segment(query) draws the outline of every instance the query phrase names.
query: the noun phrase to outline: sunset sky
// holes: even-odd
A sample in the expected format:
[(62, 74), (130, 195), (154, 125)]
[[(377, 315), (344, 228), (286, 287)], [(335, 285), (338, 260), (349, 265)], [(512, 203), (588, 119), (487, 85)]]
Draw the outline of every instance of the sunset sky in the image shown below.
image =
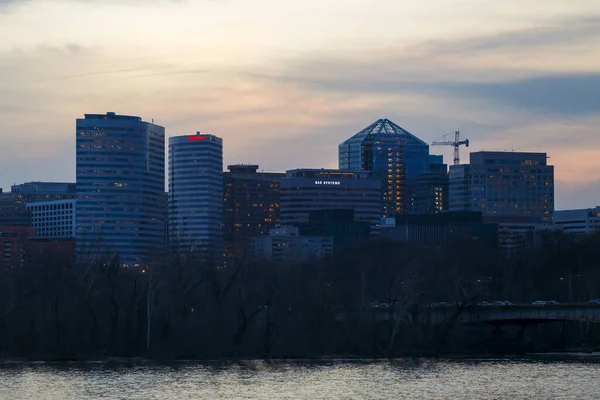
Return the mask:
[[(472, 143), (471, 149), (462, 149), (463, 161), (468, 162), (468, 150), (546, 151), (555, 167), (557, 209), (600, 206), (600, 0), (305, 0), (296, 2), (281, 0), (0, 0), (0, 188), (28, 181), (75, 181), (75, 119), (86, 113), (114, 112), (138, 116), (166, 127), (168, 136), (202, 131), (223, 137), (225, 163), (259, 163), (262, 169), (276, 171), (300, 167), (337, 167), (337, 144), (379, 118), (388, 118), (429, 143), (458, 128)], [(451, 163), (451, 148), (433, 148), (432, 153), (444, 154), (446, 162)]]

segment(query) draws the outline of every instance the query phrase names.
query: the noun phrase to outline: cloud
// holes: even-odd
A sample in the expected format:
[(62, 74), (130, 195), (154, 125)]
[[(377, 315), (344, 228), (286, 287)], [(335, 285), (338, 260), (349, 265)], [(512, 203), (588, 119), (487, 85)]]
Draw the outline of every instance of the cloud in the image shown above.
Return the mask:
[[(1, 185), (32, 179), (53, 179), (35, 173), (55, 155), (54, 180), (71, 178), (74, 170), (74, 119), (86, 112), (113, 111), (140, 116), (166, 126), (169, 136), (201, 131), (213, 133), (225, 138), (225, 163), (246, 162), (259, 163), (265, 170), (282, 170), (300, 167), (336, 166), (338, 144), (378, 118), (388, 117), (429, 143), (455, 128), (471, 139), (472, 150), (518, 149), (549, 152), (561, 183), (557, 205), (580, 205), (571, 194), (582, 192), (578, 176), (600, 170), (600, 160), (584, 151), (600, 146), (596, 128), (600, 122), (600, 104), (595, 93), (600, 93), (600, 51), (596, 44), (600, 28), (593, 25), (594, 17), (581, 17), (579, 27), (575, 19), (551, 22), (542, 26), (493, 34), (381, 47), (356, 46), (352, 52), (333, 47), (282, 53), (249, 63), (232, 48), (229, 62), (208, 63), (205, 48), (183, 45), (166, 54), (152, 44), (140, 48), (49, 45), (0, 53), (0, 126), (3, 137), (19, 137), (18, 143), (2, 149), (0, 171), (25, 160), (27, 164)], [(24, 154), (27, 143), (38, 143), (42, 146)], [(451, 154), (451, 148), (435, 148), (431, 152)], [(599, 171), (588, 179), (600, 179)], [(582, 168), (582, 159), (589, 160)]]
[(572, 209), (577, 209), (592, 208), (600, 205), (600, 179), (583, 182), (571, 182), (563, 180), (555, 180), (555, 210)]
[(400, 46), (381, 49), (368, 49), (350, 54), (337, 51), (302, 54), (282, 60), (273, 67), (247, 73), (249, 79), (269, 81), (295, 89), (302, 88), (315, 92), (343, 93), (350, 96), (380, 95), (384, 96), (402, 93), (409, 95), (424, 94), (454, 101), (483, 102), (541, 115), (555, 117), (591, 115), (600, 112), (600, 66), (597, 61), (600, 57), (600, 51), (595, 44), (600, 37), (600, 16), (583, 16), (578, 18), (573, 17), (536, 27), (492, 34), (447, 40), (430, 41), (405, 47)]
[(568, 116), (576, 117), (582, 115), (594, 115), (600, 113), (600, 72), (585, 74), (564, 74), (540, 76), (504, 82), (491, 82), (435, 83), (421, 85), (422, 89), (442, 92), (454, 97), (474, 98), (518, 109), (526, 109), (532, 112), (547, 115), (553, 118)]
[(455, 54), (472, 55), (476, 53), (492, 53), (497, 54), (501, 52), (528, 52), (532, 49), (540, 49), (549, 48), (554, 50), (559, 46), (565, 45), (569, 46), (582, 39), (591, 39), (600, 37), (600, 15), (578, 15), (544, 23), (540, 26), (531, 27), (485, 35), (469, 37), (458, 40), (434, 40), (418, 45), (422, 51), (439, 54)]

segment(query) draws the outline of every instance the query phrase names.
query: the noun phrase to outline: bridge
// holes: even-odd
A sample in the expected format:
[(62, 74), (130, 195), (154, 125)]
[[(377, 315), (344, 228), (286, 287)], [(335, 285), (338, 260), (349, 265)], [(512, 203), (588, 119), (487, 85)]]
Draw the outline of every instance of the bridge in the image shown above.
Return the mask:
[(460, 311), (457, 306), (447, 307), (433, 307), (419, 310), (417, 320), (424, 324), (439, 325), (452, 320), (465, 324), (476, 324), (505, 325), (512, 324), (519, 325), (536, 324), (546, 322), (569, 321), (576, 321), (596, 323), (600, 323), (600, 304), (564, 304), (535, 306), (530, 304), (522, 305), (498, 306), (488, 306), (482, 307), (474, 306), (466, 307)]

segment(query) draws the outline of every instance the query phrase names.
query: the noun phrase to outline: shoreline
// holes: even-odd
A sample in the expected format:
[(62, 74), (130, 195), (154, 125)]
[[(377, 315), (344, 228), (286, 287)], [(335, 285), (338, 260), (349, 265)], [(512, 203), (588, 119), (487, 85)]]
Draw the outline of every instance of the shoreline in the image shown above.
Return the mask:
[(212, 358), (166, 358), (144, 357), (116, 357), (81, 359), (67, 359), (63, 360), (51, 359), (36, 359), (14, 358), (0, 359), (0, 367), (13, 365), (62, 364), (128, 365), (152, 364), (157, 365), (184, 364), (226, 364), (250, 362), (285, 363), (324, 363), (331, 362), (335, 363), (372, 362), (402, 360), (448, 360), (455, 361), (524, 360), (549, 359), (559, 361), (579, 360), (594, 361), (600, 361), (600, 351), (566, 351), (562, 352), (554, 351), (554, 352), (494, 354), (490, 353), (482, 354), (474, 354), (406, 355), (393, 357), (369, 356), (350, 356), (346, 355), (299, 358), (264, 358), (242, 357)]

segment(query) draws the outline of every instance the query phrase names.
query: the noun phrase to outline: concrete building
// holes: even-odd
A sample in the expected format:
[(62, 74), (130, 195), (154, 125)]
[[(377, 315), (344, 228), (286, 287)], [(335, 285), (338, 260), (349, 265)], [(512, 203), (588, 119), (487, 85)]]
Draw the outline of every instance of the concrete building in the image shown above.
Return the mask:
[(339, 169), (351, 171), (371, 171), (374, 177), (382, 181), (382, 207), (381, 214), (386, 217), (406, 213), (408, 209), (409, 199), (407, 193), (409, 181), (421, 174), (427, 172), (429, 159), (429, 148), (428, 144), (386, 118), (375, 122), (339, 145)]
[(241, 259), (247, 252), (252, 250), (252, 237), (267, 235), (271, 229), (280, 223), (280, 180), (285, 177), (285, 173), (258, 172), (259, 165), (228, 165), (228, 171), (223, 173), (223, 197), (224, 201), (223, 230), (223, 238), (226, 260)]
[(45, 239), (51, 238), (56, 239), (75, 238), (75, 199), (63, 200), (27, 203), (27, 208), (31, 214), (31, 224), (36, 230), (36, 238)]
[(136, 116), (119, 115), (111, 112), (105, 114), (87, 114), (76, 122), (76, 187), (77, 197), (75, 218), (76, 223), (77, 255), (83, 258), (109, 257), (118, 254), (122, 265), (128, 267), (139, 267), (151, 262), (162, 262), (164, 258), (164, 187), (165, 159), (165, 131), (163, 127), (147, 122)]
[(581, 234), (591, 234), (600, 233), (600, 207), (594, 207), (596, 208), (567, 210), (554, 211), (554, 216), (553, 221), (556, 227), (566, 233)]
[(173, 255), (198, 257), (210, 262), (222, 263), (223, 252), (223, 140), (217, 136), (198, 133), (194, 135), (177, 136), (169, 138), (169, 191), (168, 210), (169, 232), (169, 250)]
[(358, 245), (368, 243), (371, 235), (372, 224), (368, 221), (355, 221), (354, 210), (350, 209), (333, 209), (329, 210), (310, 211), (309, 215), (309, 221), (297, 224), (300, 236), (308, 236), (333, 237), (334, 254), (337, 256)]
[(23, 196), (28, 202), (39, 201), (45, 201), (71, 199), (75, 198), (76, 190), (76, 184), (71, 182), (47, 182), (35, 181), (11, 186), (11, 193)]
[(0, 226), (0, 268), (6, 269), (9, 268), (20, 268), (26, 266), (27, 256), (27, 240), (31, 237), (35, 235), (35, 228), (30, 227)]
[(501, 152), (487, 152), (481, 151), (470, 154), (470, 164), (451, 166), (449, 175), (450, 211), (481, 211), (485, 221), (499, 224), (499, 245), (502, 253), (509, 256), (523, 247), (527, 237), (531, 237), (533, 232), (551, 224), (554, 208), (554, 167), (547, 164), (547, 153)]
[(11, 192), (7, 193), (0, 192), (0, 226), (32, 226), (31, 215), (30, 211), (27, 207), (28, 204), (49, 201), (75, 199), (75, 183), (55, 182), (28, 182), (21, 184), (11, 186)]
[(254, 247), (256, 257), (274, 261), (288, 261), (292, 262), (307, 261), (313, 259), (328, 257), (333, 256), (333, 237), (315, 236), (300, 236), (298, 227), (283, 226), (271, 229), (269, 235), (254, 238)]
[(373, 233), (376, 233), (380, 218), (381, 206), (381, 183), (379, 179), (374, 179), (368, 171), (344, 171), (329, 169), (296, 169), (287, 171), (285, 178), (281, 180), (281, 222), (285, 225), (293, 225), (309, 221), (310, 212), (320, 210), (343, 209), (354, 210), (355, 221), (369, 221), (373, 227)]
[(31, 216), (29, 211), (26, 206), (26, 201), (15, 194), (9, 193), (0, 193), (0, 226), (14, 226), (27, 227), (31, 226)]
[(385, 241), (406, 243), (433, 249), (445, 249), (462, 246), (466, 243), (483, 247), (493, 250), (498, 249), (498, 225), (493, 223), (485, 223), (481, 212), (444, 212), (439, 214), (421, 215), (416, 214), (396, 216), (394, 220), (386, 219), (381, 228), (381, 239)]
[(454, 165), (450, 167), (450, 211), (481, 211), (484, 217), (529, 217), (533, 222), (547, 225), (552, 223), (552, 216), (554, 209), (554, 167), (547, 164), (547, 153), (495, 152), (482, 152), (471, 153), (470, 165)]

